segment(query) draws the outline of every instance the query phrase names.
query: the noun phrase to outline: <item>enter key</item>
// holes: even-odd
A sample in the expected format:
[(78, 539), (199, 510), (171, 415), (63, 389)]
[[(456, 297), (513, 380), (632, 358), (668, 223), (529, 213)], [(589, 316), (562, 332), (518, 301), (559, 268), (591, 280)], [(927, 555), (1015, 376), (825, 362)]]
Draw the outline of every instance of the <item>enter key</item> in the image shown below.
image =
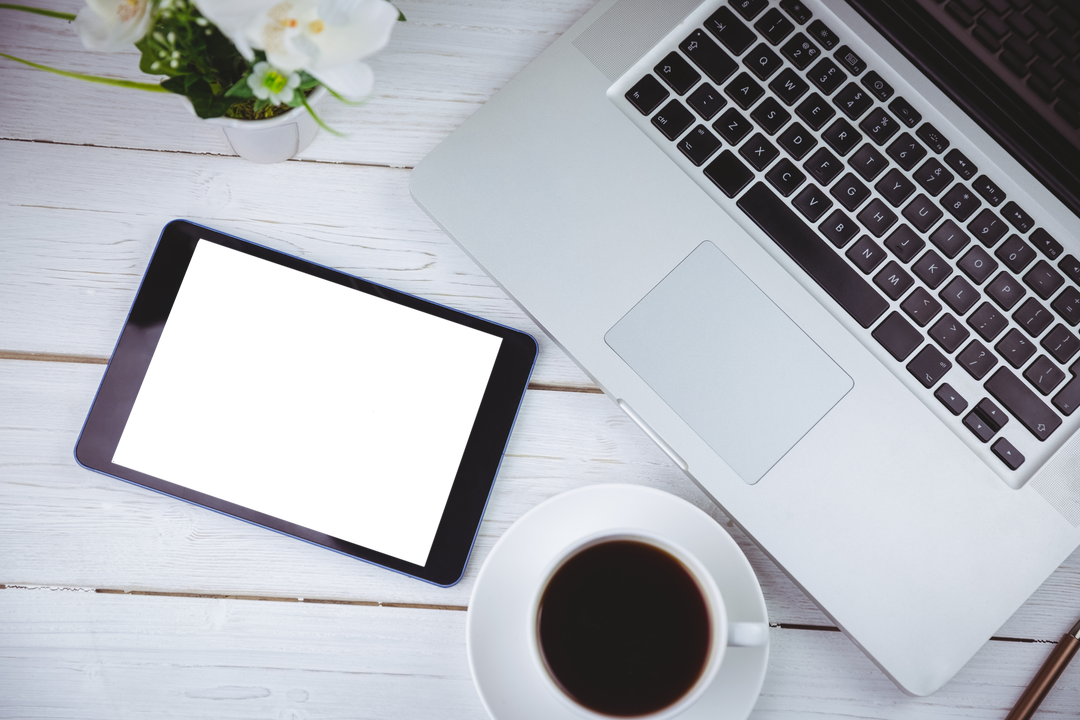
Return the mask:
[(1061, 418), (1045, 403), (1019, 378), (1008, 369), (1001, 367), (985, 384), (985, 388), (1034, 435), (1041, 441), (1045, 441), (1062, 423)]
[(1070, 368), (1073, 377), (1053, 399), (1053, 405), (1066, 416), (1070, 416), (1080, 404), (1080, 358)]

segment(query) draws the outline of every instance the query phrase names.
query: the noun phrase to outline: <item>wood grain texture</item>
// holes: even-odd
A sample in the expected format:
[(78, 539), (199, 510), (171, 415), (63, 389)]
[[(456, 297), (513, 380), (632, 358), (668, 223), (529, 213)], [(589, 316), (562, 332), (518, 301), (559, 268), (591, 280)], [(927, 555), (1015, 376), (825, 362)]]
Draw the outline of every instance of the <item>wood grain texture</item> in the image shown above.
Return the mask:
[[(0, 633), (5, 641), (0, 656), (1, 717), (46, 717), (65, 718), (121, 720), (148, 717), (276, 718), (284, 720), (315, 718), (476, 718), (486, 715), (471, 682), (465, 648), (465, 613), (414, 609), (120, 596), (41, 589), (0, 589)], [(1049, 653), (1050, 644), (991, 642), (942, 691), (929, 698), (904, 698), (841, 633), (772, 629), (771, 661), (763, 692), (751, 717), (756, 720), (833, 717), (933, 720), (951, 718), (999, 719), (1027, 681), (1027, 670)], [(1070, 717), (1080, 702), (1080, 672), (1067, 673), (1045, 702), (1040, 717)]]

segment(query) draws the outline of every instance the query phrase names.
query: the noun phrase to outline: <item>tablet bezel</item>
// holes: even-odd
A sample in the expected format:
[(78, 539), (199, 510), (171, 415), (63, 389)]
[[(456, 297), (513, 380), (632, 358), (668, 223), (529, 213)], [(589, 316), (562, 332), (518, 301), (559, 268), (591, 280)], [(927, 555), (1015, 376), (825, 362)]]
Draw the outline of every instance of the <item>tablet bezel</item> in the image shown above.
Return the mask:
[[(75, 459), (84, 467), (440, 586), (454, 585), (463, 575), (536, 358), (537, 346), (531, 335), (360, 278), (179, 219), (163, 229), (75, 447)], [(425, 565), (421, 566), (113, 463), (112, 459), (198, 241), (218, 244), (382, 299), (502, 338), (503, 339)]]

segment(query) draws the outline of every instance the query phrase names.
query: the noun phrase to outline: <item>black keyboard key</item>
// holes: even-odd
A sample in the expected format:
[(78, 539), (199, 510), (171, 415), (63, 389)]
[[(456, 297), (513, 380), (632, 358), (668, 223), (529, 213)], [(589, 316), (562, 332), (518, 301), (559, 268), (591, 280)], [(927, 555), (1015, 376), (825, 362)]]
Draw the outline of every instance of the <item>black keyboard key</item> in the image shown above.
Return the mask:
[(932, 345), (927, 344), (907, 366), (908, 371), (927, 388), (933, 387), (951, 368), (951, 362)]
[(922, 120), (922, 116), (903, 97), (897, 97), (888, 107), (899, 119), (902, 122), (910, 128), (914, 128)]
[(961, 276), (956, 276), (938, 295), (955, 311), (961, 315), (967, 313), (981, 297), (980, 293), (965, 279)]
[(1040, 260), (1023, 277), (1024, 282), (1042, 299), (1047, 300), (1060, 288), (1064, 281), (1063, 276), (1044, 260)]
[(823, 222), (819, 228), (824, 235), (831, 240), (837, 248), (842, 248), (846, 246), (858, 232), (858, 226), (849, 218), (840, 211), (836, 210)]
[(890, 261), (874, 278), (874, 282), (891, 300), (897, 300), (910, 288), (914, 281), (910, 275), (895, 261)]
[(858, 85), (852, 82), (847, 84), (833, 99), (833, 103), (850, 119), (855, 120), (862, 116), (873, 104), (873, 100), (870, 94)]
[(853, 169), (857, 172), (867, 181), (871, 181), (884, 171), (888, 164), (884, 156), (868, 143), (866, 143), (849, 159), (849, 163)]
[(811, 184), (797, 195), (793, 201), (793, 205), (811, 222), (815, 222), (834, 205), (821, 189)]
[[(1010, 35), (1003, 43), (1004, 49), (1001, 60), (1006, 63), (1015, 74), (1019, 77), (1023, 77), (1026, 73), (1026, 66), (1034, 59), (1036, 54), (1033, 48), (1021, 38), (1015, 35)], [(1006, 55), (1010, 56), (1007, 60)]]
[(804, 165), (807, 171), (821, 184), (825, 186), (829, 185), (843, 169), (843, 163), (839, 160), (826, 148), (819, 148)]
[[(1041, 228), (1034, 230), (1030, 237), (1031, 242), (1052, 260), (1057, 259), (1064, 250), (1063, 246), (1046, 231)], [(1069, 276), (1076, 282), (1080, 284), (1080, 267)], [(1075, 265), (1075, 258), (1073, 262)]]
[(795, 29), (794, 24), (777, 9), (773, 7), (761, 17), (754, 25), (755, 29), (769, 41), (773, 46), (777, 45)]
[(1075, 287), (1069, 286), (1054, 300), (1051, 306), (1068, 324), (1075, 327), (1080, 321), (1080, 292)]
[(986, 251), (979, 246), (975, 246), (962, 257), (958, 265), (963, 272), (977, 284), (982, 284), (998, 269), (999, 265)]
[(750, 21), (768, 6), (768, 0), (731, 0), (730, 4), (745, 20)]
[(918, 231), (925, 233), (942, 217), (942, 212), (931, 200), (921, 193), (904, 209), (903, 214)]
[(1000, 438), (990, 447), (994, 454), (1000, 459), (1012, 470), (1016, 470), (1024, 463), (1025, 457), (1005, 438)]
[(644, 115), (649, 115), (669, 96), (669, 92), (653, 75), (646, 75), (626, 93), (626, 98)]
[(798, 122), (794, 122), (786, 128), (777, 139), (778, 144), (796, 160), (800, 160), (817, 145), (817, 139)]
[(706, 81), (700, 85), (696, 90), (687, 97), (687, 102), (704, 120), (711, 120), (726, 104), (726, 100), (721, 93)]
[(876, 237), (881, 237), (897, 222), (897, 216), (884, 202), (875, 198), (858, 214), (857, 219)]
[(946, 150), (950, 144), (949, 140), (942, 135), (936, 128), (929, 123), (925, 123), (917, 130), (916, 135), (936, 153), (940, 154)]
[(973, 182), (973, 187), (991, 206), (996, 207), (1002, 203), (1005, 199), (1005, 193), (985, 175), (981, 175)]
[(740, 55), (756, 41), (756, 35), (726, 7), (722, 7), (705, 21), (705, 27), (731, 52), (736, 55)]
[(696, 166), (700, 166), (714, 154), (721, 144), (720, 140), (703, 125), (698, 125), (678, 143), (678, 148)]
[(1003, 216), (1021, 233), (1026, 233), (1034, 227), (1034, 220), (1014, 202), (1010, 201), (1002, 209)]
[(735, 197), (754, 177), (754, 173), (729, 150), (725, 150), (711, 163), (705, 168), (704, 174), (719, 187), (721, 191), (730, 198)]
[(963, 222), (975, 212), (982, 203), (977, 196), (961, 183), (957, 183), (943, 196), (941, 202), (945, 209), (958, 220)]
[(678, 47), (716, 84), (721, 84), (734, 73), (738, 66), (737, 62), (733, 59), (699, 28), (689, 35)]
[(883, 109), (879, 107), (874, 109), (858, 126), (867, 134), (870, 139), (880, 146), (885, 144), (899, 129), (899, 124)]
[(1054, 406), (1060, 411), (1067, 416), (1071, 416), (1072, 414), (1080, 404), (1080, 376), (1074, 376), (1052, 400)]
[(1012, 315), (1015, 320), (1031, 337), (1038, 337), (1054, 320), (1053, 315), (1034, 298), (1027, 298)]
[(959, 176), (965, 180), (969, 180), (978, 172), (978, 168), (965, 156), (957, 149), (953, 149), (946, 154), (945, 161)]
[[(1043, 80), (1052, 85), (1057, 84), (1049, 82), (1051, 75), (1044, 74), (1047, 68), (1056, 75), (1059, 81), (1061, 77), (1052, 66), (1061, 58), (1062, 54), (1061, 49), (1048, 36), (1039, 36), (1032, 40), (1032, 46), (1042, 58), (1042, 60), (1037, 60), (1035, 64), (1032, 68), (1033, 72), (1038, 73)], [(1037, 70), (1036, 65), (1041, 65)]]
[(751, 112), (751, 117), (768, 135), (773, 135), (790, 120), (791, 116), (775, 98), (768, 97)]
[(978, 413), (973, 411), (963, 418), (963, 423), (981, 442), (985, 443), (989, 441), (995, 433), (985, 422)]
[(817, 20), (808, 25), (808, 31), (810, 35), (823, 45), (826, 50), (831, 50), (839, 43), (839, 39), (821, 20)]
[(875, 71), (870, 71), (861, 81), (864, 86), (881, 102), (885, 102), (894, 94), (894, 89)]
[(1014, 12), (1008, 17), (1006, 21), (1015, 31), (1021, 37), (1026, 38), (1030, 37), (1036, 33), (1036, 27), (1028, 20), (1026, 16), (1018, 12)]
[(958, 2), (954, 0), (947, 3), (945, 7), (946, 12), (950, 15), (961, 25), (966, 28), (973, 26), (975, 21), (973, 16)]
[(1036, 255), (1035, 251), (1017, 235), (1011, 235), (995, 252), (996, 256), (1011, 270), (1015, 273), (1020, 273), (1035, 259)]
[(809, 85), (791, 68), (785, 68), (769, 85), (770, 89), (787, 105), (792, 105), (809, 89)]
[(794, 66), (800, 70), (804, 70), (814, 61), (820, 56), (820, 51), (814, 43), (801, 33), (797, 33), (781, 47), (781, 52)]
[(967, 322), (983, 339), (989, 342), (993, 340), (1005, 330), (1008, 325), (1008, 319), (989, 303), (984, 302), (972, 313)]
[(965, 247), (970, 243), (970, 239), (952, 220), (946, 220), (934, 232), (930, 237), (931, 242), (937, 247), (949, 258), (954, 258)]
[(796, 109), (796, 114), (814, 130), (818, 130), (835, 115), (835, 111), (818, 93), (811, 93)]
[(886, 254), (882, 248), (868, 236), (863, 235), (845, 254), (865, 275), (870, 273), (886, 259)]
[(1007, 228), (1003, 221), (998, 218), (990, 209), (986, 208), (979, 213), (967, 226), (969, 231), (985, 246), (989, 248), (994, 246), (1006, 232)]
[(701, 79), (701, 75), (696, 71), (677, 53), (673, 51), (666, 56), (661, 62), (654, 67), (654, 72), (663, 80), (679, 95), (683, 95)]
[(718, 120), (714, 122), (712, 127), (731, 145), (736, 145), (753, 129), (753, 125), (735, 109), (731, 108), (720, 116)]
[(833, 196), (837, 198), (844, 207), (850, 211), (853, 211), (861, 205), (870, 195), (870, 191), (853, 173), (847, 173), (830, 191)]
[(907, 225), (902, 224), (893, 231), (885, 242), (885, 246), (903, 263), (909, 263), (925, 246), (924, 240)]
[(738, 200), (739, 207), (864, 328), (869, 328), (889, 307), (888, 302), (819, 236), (815, 230), (808, 226), (769, 189), (759, 181)]
[(894, 159), (903, 170), (910, 171), (926, 154), (926, 149), (908, 133), (904, 133), (891, 144), (887, 150), (888, 155)]
[(941, 304), (922, 287), (917, 287), (901, 305), (905, 313), (921, 327), (925, 327), (927, 323), (935, 317), (942, 309)]
[(850, 152), (862, 139), (860, 134), (845, 119), (840, 118), (822, 133), (822, 138), (842, 157)]
[(777, 54), (764, 43), (760, 43), (743, 58), (743, 64), (761, 80), (765, 80), (782, 67), (783, 62)]
[(996, 432), (1002, 429), (1009, 421), (1007, 414), (988, 398), (983, 398), (976, 406), (974, 410), (985, 421), (988, 426)]
[(931, 289), (935, 289), (952, 274), (952, 269), (934, 250), (929, 250), (912, 267), (914, 273)]
[(915, 190), (915, 185), (902, 173), (893, 167), (875, 186), (878, 192), (894, 207), (899, 207)]
[(1045, 441), (1061, 424), (1061, 419), (1022, 381), (1006, 368), (1001, 368), (995, 372), (985, 384), (986, 389), (1040, 441)]
[(812, 14), (800, 0), (780, 0), (780, 7), (786, 12), (800, 25), (804, 24), (810, 20)]
[(1065, 373), (1059, 369), (1056, 365), (1045, 356), (1039, 356), (1023, 373), (1024, 377), (1044, 396), (1049, 395), (1065, 378)]
[(846, 79), (846, 73), (842, 70), (829, 58), (822, 58), (808, 73), (809, 78), (826, 96), (832, 94)]
[(834, 56), (845, 69), (857, 76), (864, 72), (866, 68), (866, 64), (850, 47), (845, 45), (838, 49)]
[(952, 183), (954, 176), (936, 157), (930, 157), (913, 175), (914, 179), (932, 196), (936, 196)]
[(806, 180), (806, 176), (788, 159), (782, 158), (766, 175), (766, 179), (785, 197), (789, 196)]
[(998, 353), (1016, 369), (1022, 367), (1030, 358), (1035, 351), (1035, 345), (1016, 329), (1012, 329), (994, 346)]
[(725, 91), (735, 102), (739, 107), (745, 110), (754, 104), (764, 93), (763, 88), (754, 81), (747, 72), (742, 72), (730, 83), (725, 87)]
[(1045, 336), (1041, 342), (1042, 347), (1048, 351), (1059, 363), (1066, 364), (1080, 351), (1080, 340), (1063, 325), (1058, 324)]
[(1000, 14), (992, 11), (988, 11), (979, 17), (979, 24), (986, 29), (989, 34), (998, 39), (1005, 37), (1010, 31)]
[(956, 358), (958, 364), (962, 366), (974, 379), (980, 380), (992, 369), (997, 365), (998, 361), (993, 353), (977, 340), (973, 340)]
[(744, 158), (748, 160), (753, 167), (759, 171), (763, 170), (778, 156), (779, 152), (761, 133), (757, 133), (740, 148), (739, 152)]
[(1027, 292), (1014, 277), (1002, 271), (986, 288), (986, 292), (1007, 312), (1012, 309)]
[(958, 416), (967, 408), (968, 404), (966, 400), (953, 388), (947, 383), (943, 383), (934, 393), (935, 396), (954, 415)]
[(897, 361), (905, 361), (923, 342), (923, 335), (897, 312), (892, 312), (870, 333)]
[[(1080, 284), (1080, 261), (1074, 255), (1068, 255), (1063, 258), (1059, 264), (1060, 270), (1075, 283)], [(1033, 234), (1031, 239), (1035, 240), (1035, 234)], [(1056, 259), (1056, 254), (1050, 259)], [(1056, 251), (1059, 254), (1061, 250)]]
[(652, 118), (652, 124), (656, 127), (670, 140), (674, 140), (690, 127), (694, 119), (693, 114), (678, 101), (673, 99)]

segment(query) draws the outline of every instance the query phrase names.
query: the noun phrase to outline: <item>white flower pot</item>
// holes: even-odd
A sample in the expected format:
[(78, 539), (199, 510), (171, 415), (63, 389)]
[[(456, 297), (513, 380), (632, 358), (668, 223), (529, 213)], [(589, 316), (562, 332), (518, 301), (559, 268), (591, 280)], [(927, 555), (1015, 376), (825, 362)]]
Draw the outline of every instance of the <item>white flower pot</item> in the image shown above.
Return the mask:
[[(234, 152), (241, 157), (257, 163), (275, 163), (289, 159), (305, 149), (313, 140), (318, 130), (318, 125), (305, 107), (301, 106), (273, 118), (258, 120), (245, 120), (223, 117), (201, 119), (206, 123), (220, 127)], [(307, 99), (309, 105), (314, 107), (329, 93), (325, 87), (319, 86)]]

